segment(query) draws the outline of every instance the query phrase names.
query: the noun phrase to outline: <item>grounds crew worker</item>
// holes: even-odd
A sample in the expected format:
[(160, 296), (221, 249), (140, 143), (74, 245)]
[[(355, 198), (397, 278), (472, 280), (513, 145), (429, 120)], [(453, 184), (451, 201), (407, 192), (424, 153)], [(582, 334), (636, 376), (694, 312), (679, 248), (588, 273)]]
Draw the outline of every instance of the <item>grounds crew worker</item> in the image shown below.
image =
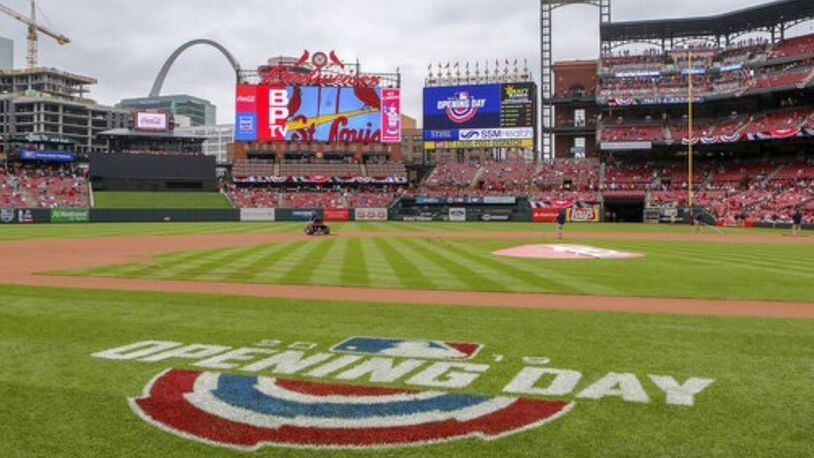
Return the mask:
[(694, 232), (696, 234), (701, 234), (702, 232), (702, 226), (704, 223), (703, 212), (699, 210), (694, 216), (693, 218)]
[(562, 240), (564, 237), (564, 228), (566, 221), (566, 209), (562, 209), (558, 215), (556, 219), (557, 229), (557, 233), (558, 239)]
[(792, 237), (798, 237), (801, 235), (802, 227), (802, 215), (799, 206), (795, 211), (795, 212), (792, 216)]

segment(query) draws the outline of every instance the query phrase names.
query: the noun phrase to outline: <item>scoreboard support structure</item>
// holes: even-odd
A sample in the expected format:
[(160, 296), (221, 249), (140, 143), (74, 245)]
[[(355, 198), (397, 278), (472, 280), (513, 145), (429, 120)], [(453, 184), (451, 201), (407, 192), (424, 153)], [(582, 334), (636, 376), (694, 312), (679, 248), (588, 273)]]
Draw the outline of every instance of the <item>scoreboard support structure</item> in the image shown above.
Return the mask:
[[(611, 22), (611, 0), (540, 0), (541, 10), (540, 16), (541, 32), (541, 96), (542, 100), (541, 107), (541, 124), (542, 130), (541, 155), (540, 159), (554, 159), (554, 107), (551, 102), (554, 96), (553, 77), (553, 13), (555, 9), (578, 4), (595, 6), (599, 8), (600, 18), (600, 24), (606, 24)], [(602, 49), (603, 54), (611, 49)]]

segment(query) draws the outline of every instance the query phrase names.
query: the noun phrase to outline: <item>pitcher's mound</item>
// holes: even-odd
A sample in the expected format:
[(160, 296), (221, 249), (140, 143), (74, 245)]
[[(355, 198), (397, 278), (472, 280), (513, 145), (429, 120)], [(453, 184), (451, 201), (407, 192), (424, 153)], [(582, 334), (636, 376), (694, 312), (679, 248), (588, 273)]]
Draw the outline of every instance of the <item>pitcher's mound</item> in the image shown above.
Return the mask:
[(520, 258), (543, 259), (627, 259), (643, 257), (644, 255), (640, 253), (631, 253), (579, 245), (553, 244), (540, 244), (536, 245), (526, 245), (498, 251), (492, 253), (493, 255)]

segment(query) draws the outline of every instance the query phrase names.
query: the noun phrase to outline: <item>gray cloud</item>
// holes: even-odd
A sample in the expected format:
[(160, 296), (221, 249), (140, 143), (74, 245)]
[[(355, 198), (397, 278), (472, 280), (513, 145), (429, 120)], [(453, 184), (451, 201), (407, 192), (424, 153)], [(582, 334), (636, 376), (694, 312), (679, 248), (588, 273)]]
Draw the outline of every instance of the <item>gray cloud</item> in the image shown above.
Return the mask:
[[(93, 89), (93, 96), (102, 103), (113, 104), (122, 98), (146, 95), (163, 61), (180, 44), (192, 38), (212, 38), (227, 46), (245, 67), (255, 67), (272, 56), (299, 54), (303, 49), (326, 50), (334, 49), (347, 60), (359, 59), (367, 70), (392, 71), (400, 67), (404, 78), (405, 112), (416, 117), (420, 114), (421, 90), (428, 63), (527, 58), (534, 69), (539, 67), (539, 5), (533, 0), (413, 0), (404, 2), (373, 0), (243, 0), (239, 2), (216, 0), (38, 0), (48, 19), (45, 24), (72, 38), (72, 44), (62, 48), (46, 37), (40, 39), (40, 63), (99, 78), (99, 85)], [(231, 122), (233, 111), (233, 77), (225, 60), (214, 49), (193, 49), (180, 59), (165, 86), (165, 93), (187, 93), (212, 100), (219, 107), (219, 122)], [(575, 6), (557, 11), (555, 18), (555, 56), (559, 59), (592, 58), (598, 54), (598, 14), (595, 7)], [(759, 0), (686, 0), (679, 2), (660, 0), (615, 0), (614, 20), (696, 16), (717, 13), (763, 3)], [(15, 39), (17, 64), (22, 67), (25, 57), (25, 27), (6, 17), (0, 17), (0, 34)], [(26, 12), (26, 0), (4, 0), (4, 4)], [(799, 27), (800, 31), (811, 32), (811, 24)]]

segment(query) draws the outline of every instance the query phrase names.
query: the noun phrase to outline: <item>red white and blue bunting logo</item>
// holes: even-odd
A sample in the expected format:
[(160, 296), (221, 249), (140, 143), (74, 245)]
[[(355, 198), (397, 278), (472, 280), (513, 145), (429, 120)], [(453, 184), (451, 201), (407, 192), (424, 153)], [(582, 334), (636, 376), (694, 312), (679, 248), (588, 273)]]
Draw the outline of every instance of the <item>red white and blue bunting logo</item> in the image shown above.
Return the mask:
[(573, 403), (499, 396), (491, 397), (433, 391), (422, 391), (308, 382), (240, 375), (172, 369), (160, 374), (146, 386), (143, 397), (130, 399), (131, 408), (142, 418), (155, 426), (184, 438), (235, 449), (251, 451), (267, 446), (302, 448), (328, 448), (341, 449), (413, 446), (469, 438), (478, 438), (489, 441), (540, 426), (565, 414), (573, 407)]
[(446, 114), (451, 121), (458, 124), (462, 124), (474, 119), (478, 112), (479, 108), (485, 105), (485, 99), (476, 99), (467, 92), (460, 92), (456, 94), (455, 98), (450, 100), (446, 108)]

